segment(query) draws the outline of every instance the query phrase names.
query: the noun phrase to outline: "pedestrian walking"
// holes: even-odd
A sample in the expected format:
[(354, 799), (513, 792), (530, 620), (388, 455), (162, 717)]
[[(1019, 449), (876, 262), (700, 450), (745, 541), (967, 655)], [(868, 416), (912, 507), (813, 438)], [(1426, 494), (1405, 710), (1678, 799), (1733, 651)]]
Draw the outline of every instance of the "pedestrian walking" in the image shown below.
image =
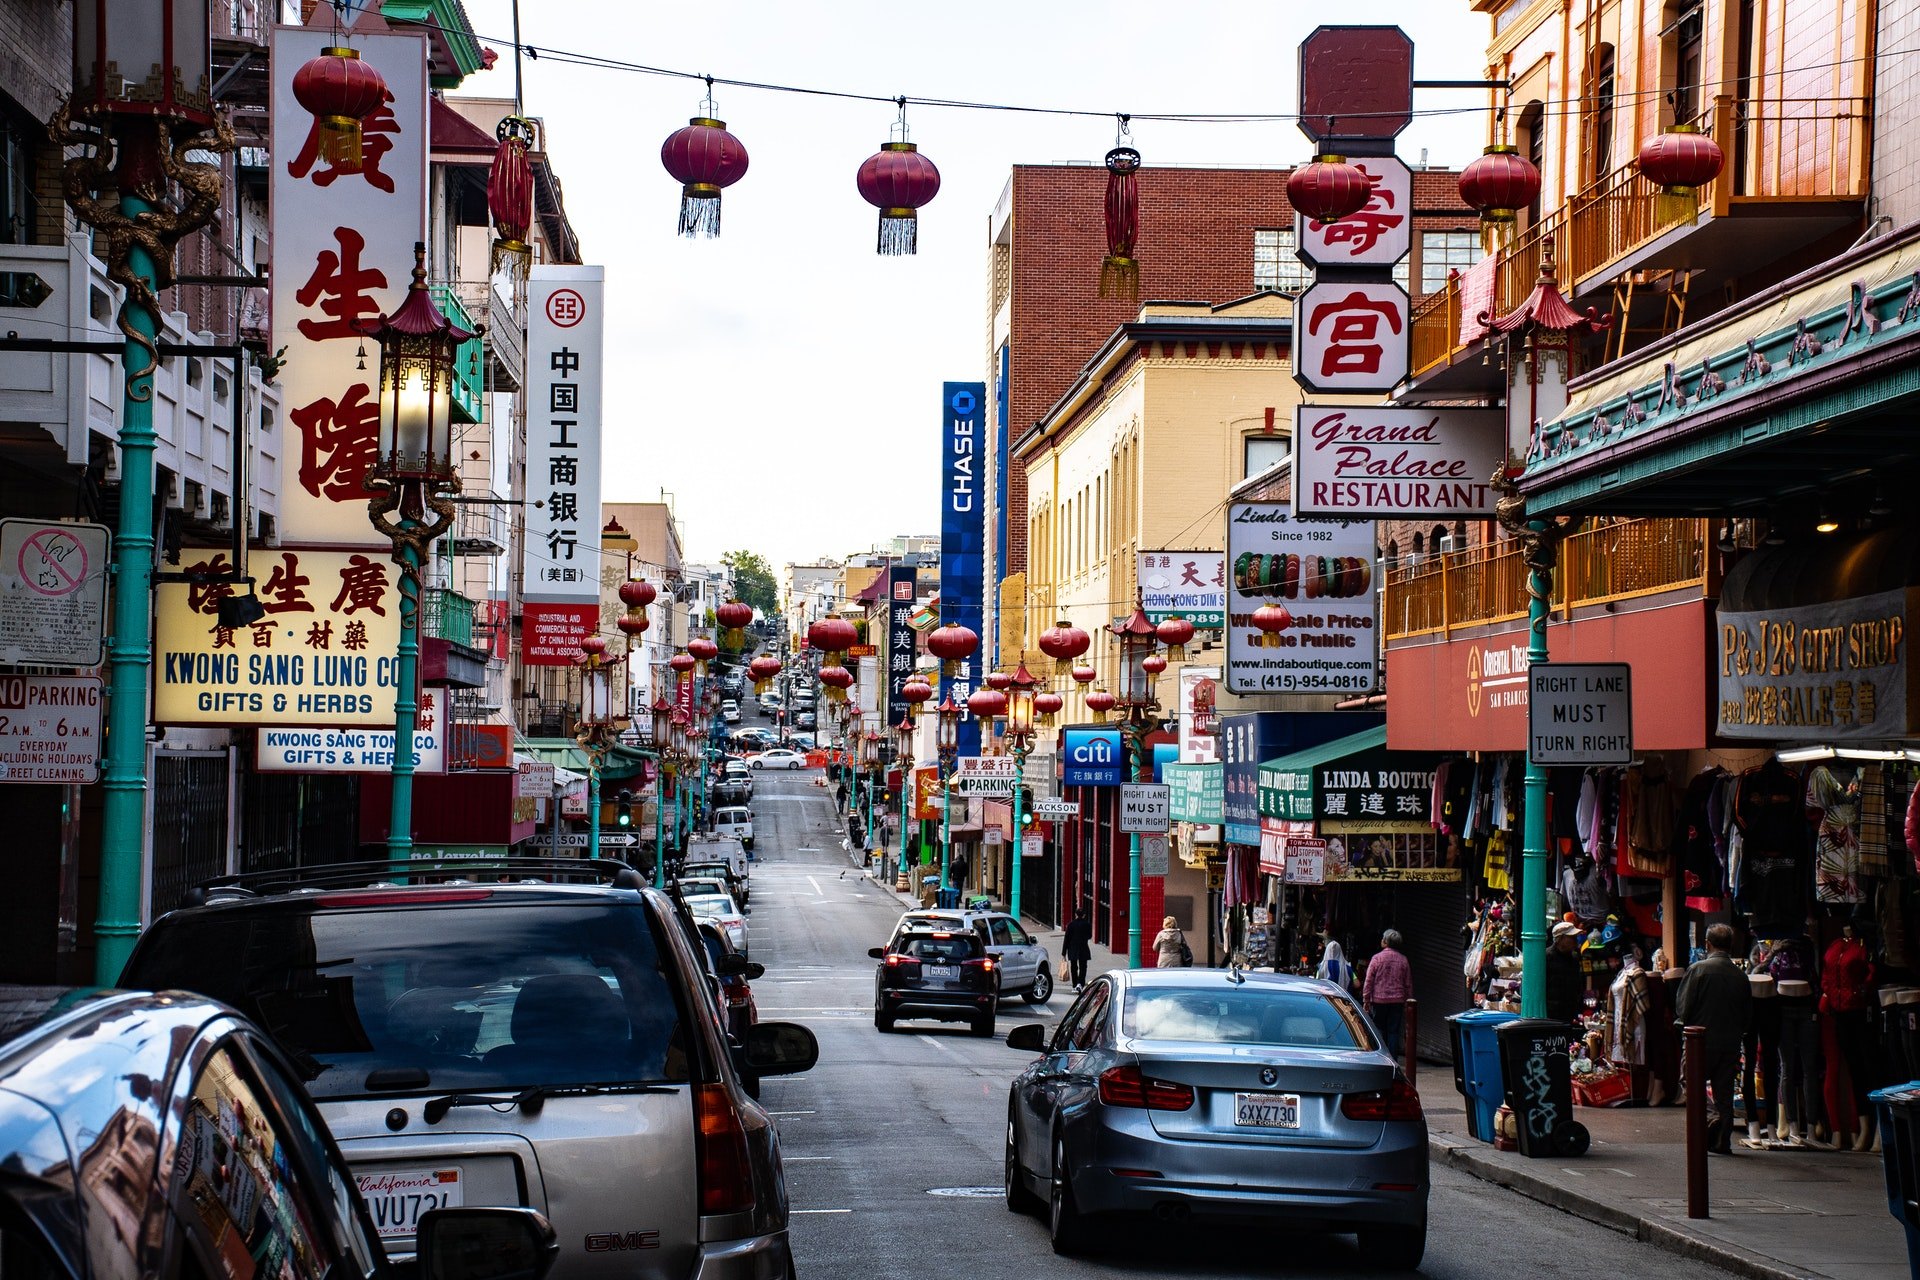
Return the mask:
[(1752, 1000), (1748, 975), (1734, 964), (1730, 953), (1734, 942), (1733, 929), (1725, 923), (1716, 923), (1706, 931), (1707, 956), (1687, 969), (1678, 993), (1677, 1009), (1681, 1025), (1704, 1027), (1704, 1079), (1712, 1097), (1713, 1109), (1709, 1124), (1709, 1151), (1729, 1155), (1733, 1122), (1733, 1091), (1739, 1069), (1742, 1040), (1749, 1024)]
[(1320, 962), (1316, 970), (1316, 977), (1335, 983), (1344, 990), (1351, 990), (1354, 982), (1354, 968), (1344, 955), (1343, 949), (1337, 941), (1329, 940), (1325, 945)]
[(1362, 999), (1376, 1025), (1381, 1031), (1387, 1051), (1397, 1060), (1402, 1056), (1404, 1041), (1404, 1005), (1412, 994), (1410, 966), (1402, 950), (1403, 940), (1397, 930), (1387, 929), (1381, 937), (1381, 948), (1369, 961), (1365, 971)]
[(1578, 955), (1580, 929), (1576, 924), (1564, 920), (1553, 925), (1550, 947), (1547, 953), (1544, 983), (1546, 1018), (1571, 1023), (1580, 1012), (1585, 988), (1585, 980)]
[(1065, 926), (1062, 953), (1068, 963), (1070, 980), (1075, 991), (1083, 989), (1086, 982), (1088, 965), (1091, 959), (1091, 941), (1092, 931), (1090, 918), (1082, 908), (1075, 908), (1071, 917)]
[(1163, 921), (1163, 928), (1156, 936), (1153, 943), (1157, 957), (1157, 967), (1183, 967), (1192, 965), (1192, 953), (1174, 916), (1166, 916)]

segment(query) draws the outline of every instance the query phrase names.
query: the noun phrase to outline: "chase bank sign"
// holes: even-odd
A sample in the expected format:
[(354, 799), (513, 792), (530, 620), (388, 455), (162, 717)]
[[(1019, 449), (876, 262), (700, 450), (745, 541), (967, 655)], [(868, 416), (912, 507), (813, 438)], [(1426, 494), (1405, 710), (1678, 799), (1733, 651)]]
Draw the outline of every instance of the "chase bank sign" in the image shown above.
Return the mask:
[(1069, 728), (1065, 730), (1062, 783), (1066, 786), (1119, 786), (1126, 780), (1126, 758), (1120, 728)]

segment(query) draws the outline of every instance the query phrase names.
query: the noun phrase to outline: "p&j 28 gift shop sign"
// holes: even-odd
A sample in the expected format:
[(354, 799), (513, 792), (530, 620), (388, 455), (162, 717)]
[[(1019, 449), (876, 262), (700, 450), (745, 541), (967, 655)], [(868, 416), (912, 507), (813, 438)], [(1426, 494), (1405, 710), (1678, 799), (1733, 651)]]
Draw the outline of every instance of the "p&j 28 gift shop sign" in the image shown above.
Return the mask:
[(1726, 737), (1819, 741), (1890, 738), (1908, 734), (1914, 723), (1909, 701), (1907, 625), (1910, 594), (1904, 589), (1810, 605), (1748, 611), (1722, 611), (1718, 616), (1719, 652), (1718, 732)]
[(1504, 419), (1499, 411), (1458, 409), (1409, 409), (1356, 406), (1297, 405), (1294, 441), (1294, 504), (1300, 515), (1397, 519), (1493, 516), (1495, 495), (1489, 480), (1504, 461)]
[(262, 550), (250, 552), (248, 569), (266, 615), (253, 625), (230, 628), (218, 626), (219, 603), (233, 591), (231, 583), (211, 580), (232, 571), (225, 553), (204, 552), (184, 572), (208, 576), (209, 582), (164, 583), (156, 588), (154, 719), (162, 724), (347, 727), (393, 727), (401, 612), (397, 568), (383, 552)]

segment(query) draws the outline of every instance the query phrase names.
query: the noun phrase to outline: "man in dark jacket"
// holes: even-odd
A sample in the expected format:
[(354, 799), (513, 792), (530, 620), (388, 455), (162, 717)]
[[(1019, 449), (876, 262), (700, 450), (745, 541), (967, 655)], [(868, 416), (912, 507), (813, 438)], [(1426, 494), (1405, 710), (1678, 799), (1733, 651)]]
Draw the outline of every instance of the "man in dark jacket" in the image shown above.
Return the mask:
[(1579, 927), (1569, 922), (1562, 921), (1553, 925), (1551, 945), (1546, 955), (1545, 988), (1545, 1016), (1556, 1021), (1572, 1022), (1580, 1012), (1585, 983), (1578, 955)]
[(1085, 985), (1088, 965), (1090, 961), (1091, 922), (1084, 910), (1076, 909), (1065, 927), (1062, 954), (1069, 964), (1070, 979), (1075, 990), (1081, 990)]
[(1730, 1155), (1734, 1082), (1738, 1072), (1742, 1039), (1750, 1020), (1751, 994), (1748, 976), (1734, 964), (1730, 953), (1735, 938), (1730, 925), (1719, 923), (1709, 927), (1706, 936), (1708, 956), (1688, 969), (1679, 989), (1676, 1009), (1682, 1025), (1704, 1027), (1705, 1080), (1711, 1091), (1714, 1107), (1709, 1128), (1709, 1151)]

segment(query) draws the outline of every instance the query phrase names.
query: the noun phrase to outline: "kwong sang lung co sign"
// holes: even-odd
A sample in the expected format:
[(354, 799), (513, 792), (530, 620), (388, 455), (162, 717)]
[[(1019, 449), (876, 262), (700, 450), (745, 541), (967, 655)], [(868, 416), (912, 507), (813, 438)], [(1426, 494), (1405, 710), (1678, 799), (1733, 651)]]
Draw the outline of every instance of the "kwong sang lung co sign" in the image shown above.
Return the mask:
[(1495, 513), (1491, 478), (1504, 462), (1503, 415), (1497, 411), (1461, 409), (1410, 409), (1357, 406), (1297, 405), (1294, 441), (1295, 509), (1301, 515), (1392, 519), (1490, 517)]

